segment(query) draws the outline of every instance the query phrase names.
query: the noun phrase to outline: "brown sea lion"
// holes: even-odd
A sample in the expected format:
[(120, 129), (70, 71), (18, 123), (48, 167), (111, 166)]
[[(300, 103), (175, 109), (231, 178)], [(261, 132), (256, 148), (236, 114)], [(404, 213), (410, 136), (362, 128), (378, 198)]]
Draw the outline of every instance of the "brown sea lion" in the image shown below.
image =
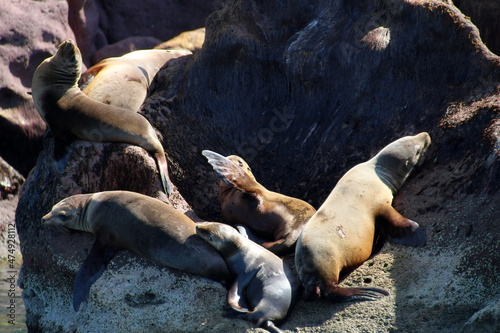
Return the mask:
[(205, 149), (202, 153), (208, 160), (221, 179), (220, 184), (220, 199), (222, 212), (225, 220), (231, 224), (241, 224), (251, 229), (257, 236), (266, 240), (259, 243), (264, 247), (279, 256), (293, 253), (296, 241), (309, 218), (315, 213), (315, 209), (308, 203), (298, 199), (270, 191), (256, 181), (247, 163), (240, 157), (233, 155), (226, 157)]
[(196, 225), (196, 233), (213, 246), (222, 256), (235, 280), (228, 292), (227, 300), (234, 312), (231, 316), (250, 321), (273, 332), (283, 332), (274, 325), (283, 321), (293, 306), (295, 302), (299, 286), (299, 282), (288, 266), (277, 256), (238, 233), (236, 229), (226, 224), (211, 222)]
[(61, 160), (67, 153), (67, 144), (75, 139), (103, 142), (121, 142), (137, 145), (145, 149), (155, 157), (157, 162), (163, 187), (167, 194), (171, 194), (171, 189), (165, 152), (153, 128), (145, 117), (129, 110), (95, 101), (83, 93), (77, 85), (80, 76), (82, 63), (80, 51), (72, 40), (66, 40), (59, 47), (55, 55), (43, 61), (34, 72), (32, 83), (32, 96), (38, 111), (49, 127), (54, 137), (54, 154), (56, 160)]
[(375, 288), (344, 288), (338, 286), (339, 281), (367, 260), (383, 243), (378, 237), (386, 238), (395, 243), (416, 246), (425, 246), (426, 237), (424, 232), (417, 223), (401, 216), (391, 205), (393, 198), (413, 169), (423, 162), (425, 153), (431, 142), (430, 136), (424, 132), (417, 135), (404, 137), (388, 145), (373, 158), (352, 168), (342, 177), (326, 200), (306, 225), (297, 242), (295, 257), (295, 265), (307, 299), (314, 296), (327, 298), (331, 300), (375, 300), (381, 295), (389, 295), (386, 290)]
[(74, 195), (63, 200), (56, 204), (49, 213), (42, 218), (43, 224), (63, 229), (74, 229), (93, 233), (96, 239), (88, 256), (82, 265), (75, 279), (73, 298), (73, 305), (76, 312), (84, 300), (92, 284), (101, 276), (109, 262), (120, 248), (129, 250), (155, 262), (166, 266), (203, 276), (224, 283), (230, 279), (230, 273), (221, 255), (202, 239), (196, 235), (196, 225), (190, 218), (159, 200), (138, 193), (125, 191), (108, 191), (98, 193)]
[(160, 50), (142, 50), (131, 52), (120, 57), (116, 57), (105, 59), (93, 66), (83, 73), (79, 81), (80, 87), (86, 95), (95, 100), (103, 103), (120, 107), (133, 111), (138, 111), (147, 96), (149, 88), (154, 77), (157, 73), (169, 60), (187, 55), (192, 54), (189, 50), (177, 48), (176, 49)]

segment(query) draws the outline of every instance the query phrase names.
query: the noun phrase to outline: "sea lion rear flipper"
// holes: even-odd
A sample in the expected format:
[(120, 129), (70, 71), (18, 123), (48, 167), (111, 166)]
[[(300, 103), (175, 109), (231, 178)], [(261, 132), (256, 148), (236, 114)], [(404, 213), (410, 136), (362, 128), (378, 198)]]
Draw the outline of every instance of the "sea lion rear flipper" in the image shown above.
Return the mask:
[(379, 288), (345, 288), (336, 286), (330, 289), (326, 294), (326, 298), (333, 302), (359, 301), (374, 301), (380, 299), (381, 296), (388, 296), (389, 292), (383, 289)]
[(93, 245), (86, 259), (80, 268), (75, 280), (73, 294), (73, 306), (75, 311), (78, 311), (80, 304), (85, 300), (86, 296), (89, 291), (91, 286), (103, 273), (108, 263), (119, 250), (111, 248), (105, 246), (96, 240)]
[(391, 206), (390, 206), (380, 215), (386, 222), (381, 224), (381, 232), (385, 234), (388, 240), (394, 243), (412, 246), (424, 246), (426, 243), (426, 237), (425, 233), (417, 223), (404, 217)]
[(253, 194), (257, 189), (256, 182), (249, 176), (245, 172), (242, 168), (229, 159), (219, 154), (209, 150), (203, 150), (202, 153), (208, 160), (211, 165), (218, 175), (227, 185), (232, 186), (246, 193)]
[(154, 155), (156, 159), (158, 164), (158, 167), (163, 188), (168, 197), (169, 196), (170, 196), (172, 192), (171, 182), (169, 178), (168, 167), (167, 161), (165, 155), (163, 154), (158, 153)]

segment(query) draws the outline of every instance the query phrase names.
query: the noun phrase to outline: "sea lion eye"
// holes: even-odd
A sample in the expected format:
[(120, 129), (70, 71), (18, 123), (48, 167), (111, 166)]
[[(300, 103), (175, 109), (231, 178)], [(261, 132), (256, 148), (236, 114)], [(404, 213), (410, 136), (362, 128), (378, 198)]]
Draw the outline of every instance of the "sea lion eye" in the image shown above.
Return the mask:
[(240, 167), (243, 167), (244, 166), (242, 161), (240, 160), (238, 160), (238, 163)]

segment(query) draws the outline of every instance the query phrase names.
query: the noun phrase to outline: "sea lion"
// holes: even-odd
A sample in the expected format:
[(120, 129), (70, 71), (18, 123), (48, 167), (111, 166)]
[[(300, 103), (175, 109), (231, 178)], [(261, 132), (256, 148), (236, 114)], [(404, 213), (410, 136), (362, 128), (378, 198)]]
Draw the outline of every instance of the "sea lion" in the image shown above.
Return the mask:
[(299, 283), (295, 276), (287, 265), (277, 256), (238, 233), (237, 229), (225, 224), (213, 222), (198, 224), (195, 231), (221, 254), (235, 280), (228, 292), (227, 301), (234, 311), (232, 316), (250, 321), (271, 331), (283, 332), (274, 325), (283, 321), (294, 304), (296, 300)]
[(120, 57), (114, 57), (103, 60), (90, 68), (82, 74), (79, 83), (82, 90), (86, 95), (95, 100), (103, 103), (120, 107), (133, 111), (138, 111), (145, 99), (152, 81), (154, 77), (157, 73), (169, 60), (193, 53), (187, 49), (175, 48), (177, 49), (159, 50), (142, 50), (131, 52)]
[(76, 312), (85, 298), (92, 284), (101, 276), (109, 262), (119, 249), (125, 249), (136, 253), (157, 263), (177, 269), (196, 274), (224, 283), (230, 278), (230, 273), (221, 255), (196, 234), (196, 224), (189, 218), (180, 212), (157, 199), (133, 192), (123, 191), (109, 191), (90, 194), (82, 194), (69, 197), (56, 204), (42, 219), (43, 224), (66, 230), (72, 229), (94, 233), (96, 239), (88, 256), (82, 265), (75, 279), (73, 297), (73, 305)]
[(268, 190), (257, 182), (249, 166), (241, 157), (234, 155), (226, 157), (209, 150), (203, 150), (202, 153), (208, 160), (221, 179), (220, 184), (220, 200), (223, 217), (230, 224), (241, 224), (250, 228), (258, 237), (267, 240), (259, 243), (264, 247), (279, 256), (293, 253), (296, 241), (307, 221), (317, 211), (309, 204), (301, 200)]
[(77, 85), (80, 76), (82, 63), (80, 51), (72, 40), (66, 40), (59, 47), (55, 55), (44, 60), (35, 71), (32, 82), (32, 96), (37, 109), (41, 116), (49, 127), (54, 137), (54, 156), (56, 160), (60, 160), (67, 154), (66, 145), (73, 140), (77, 139), (101, 142), (121, 142), (137, 145), (147, 150), (156, 158), (164, 191), (170, 195), (171, 190), (166, 157), (162, 146), (153, 128), (145, 117), (135, 112), (122, 108), (105, 104), (94, 100), (83, 93)]
[(356, 300), (374, 300), (383, 295), (388, 295), (387, 291), (377, 288), (343, 288), (338, 286), (339, 281), (359, 266), (382, 247), (384, 238), (396, 243), (414, 246), (425, 246), (426, 237), (424, 232), (417, 223), (403, 217), (391, 205), (393, 198), (413, 169), (423, 162), (425, 153), (431, 142), (430, 136), (423, 132), (417, 135), (404, 137), (388, 145), (373, 158), (350, 169), (338, 182), (326, 200), (306, 225), (297, 242), (295, 254), (295, 266), (304, 289), (305, 298), (322, 297), (335, 301)]

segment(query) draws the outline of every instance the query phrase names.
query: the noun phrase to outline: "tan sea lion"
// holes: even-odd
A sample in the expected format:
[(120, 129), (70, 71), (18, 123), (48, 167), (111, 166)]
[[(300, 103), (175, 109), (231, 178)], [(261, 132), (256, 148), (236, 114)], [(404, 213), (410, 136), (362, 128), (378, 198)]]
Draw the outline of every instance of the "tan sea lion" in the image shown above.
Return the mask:
[(67, 154), (66, 149), (67, 144), (75, 139), (103, 142), (120, 142), (138, 145), (154, 155), (157, 161), (163, 188), (167, 194), (171, 194), (171, 189), (165, 152), (153, 128), (145, 117), (135, 112), (122, 108), (105, 104), (94, 100), (83, 93), (77, 85), (80, 76), (82, 63), (80, 51), (72, 40), (66, 40), (59, 47), (55, 55), (43, 61), (34, 72), (32, 83), (32, 96), (38, 111), (49, 127), (54, 137), (54, 156), (56, 160), (60, 160)]
[(396, 243), (414, 246), (425, 246), (426, 237), (424, 232), (417, 223), (401, 216), (391, 205), (393, 198), (413, 169), (423, 162), (425, 153), (431, 142), (430, 136), (424, 132), (417, 135), (404, 137), (388, 145), (373, 158), (350, 169), (338, 182), (329, 196), (307, 224), (297, 242), (295, 254), (295, 265), (300, 280), (305, 289), (304, 293), (306, 298), (314, 296), (327, 298), (331, 300), (375, 300), (381, 295), (388, 295), (387, 291), (377, 288), (345, 288), (337, 286), (341, 280), (365, 261), (381, 247), (385, 238)]
[(227, 295), (228, 302), (234, 311), (231, 317), (235, 317), (253, 322), (273, 332), (283, 332), (274, 325), (283, 321), (295, 303), (299, 286), (299, 282), (290, 269), (279, 257), (238, 233), (236, 229), (226, 224), (211, 222), (196, 225), (196, 233), (213, 246), (222, 256), (235, 280)]
[(270, 191), (257, 182), (248, 165), (242, 158), (234, 155), (226, 157), (205, 149), (202, 153), (208, 160), (221, 179), (220, 184), (220, 199), (222, 212), (225, 220), (231, 224), (240, 224), (249, 227), (257, 236), (267, 240), (259, 243), (272, 252), (278, 255), (284, 255), (293, 253), (296, 241), (309, 218), (315, 213), (315, 209), (308, 203), (298, 199)]
[(154, 77), (157, 73), (169, 60), (187, 55), (192, 54), (189, 50), (177, 48), (176, 49), (160, 50), (142, 50), (131, 52), (120, 57), (116, 57), (105, 59), (93, 66), (83, 73), (79, 81), (80, 87), (86, 95), (95, 100), (103, 103), (120, 107), (133, 111), (138, 111), (147, 96), (148, 90)]
[(74, 195), (63, 200), (56, 204), (49, 213), (42, 218), (43, 224), (63, 229), (74, 229), (93, 233), (96, 239), (88, 256), (82, 265), (75, 279), (73, 297), (73, 305), (76, 312), (84, 300), (92, 284), (101, 276), (109, 262), (119, 249), (125, 249), (136, 253), (159, 264), (199, 275), (224, 283), (230, 279), (230, 273), (221, 255), (202, 239), (196, 235), (196, 225), (190, 218), (159, 200), (138, 193), (125, 191), (108, 191), (98, 193)]

